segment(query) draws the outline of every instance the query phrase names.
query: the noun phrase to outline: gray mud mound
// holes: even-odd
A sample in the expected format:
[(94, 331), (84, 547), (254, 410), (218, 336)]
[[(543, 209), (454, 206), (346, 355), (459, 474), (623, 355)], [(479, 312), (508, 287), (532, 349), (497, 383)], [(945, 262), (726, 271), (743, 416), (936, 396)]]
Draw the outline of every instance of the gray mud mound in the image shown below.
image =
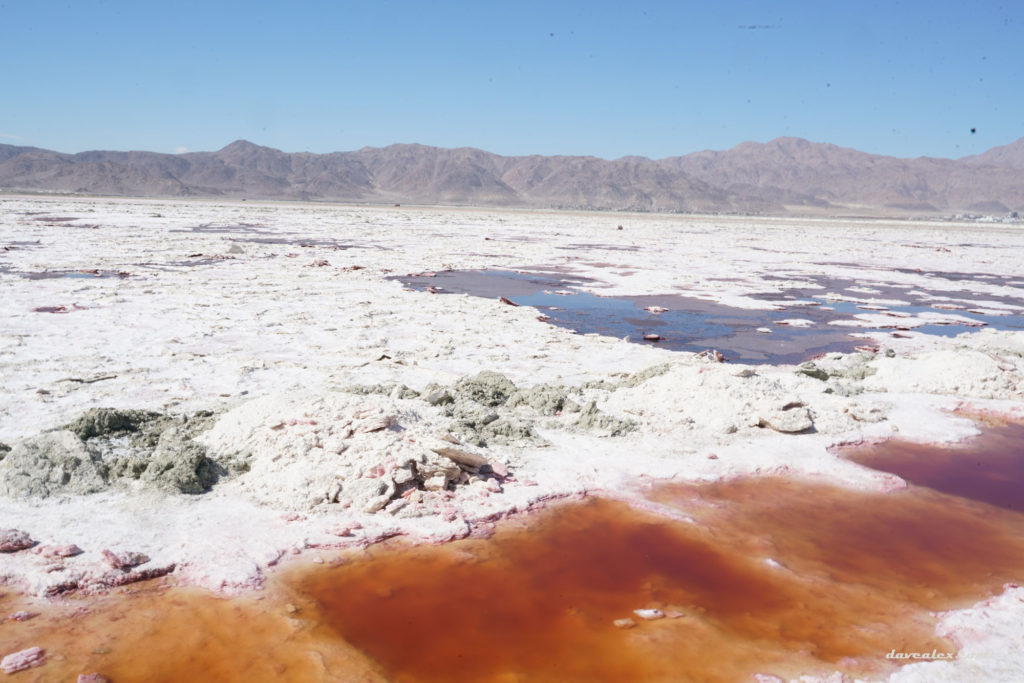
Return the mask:
[(567, 413), (582, 413), (574, 424), (575, 428), (608, 436), (617, 436), (633, 428), (632, 423), (603, 414), (592, 402), (584, 411), (570, 393), (580, 399), (581, 389), (554, 384), (541, 384), (521, 389), (505, 376), (494, 371), (483, 371), (474, 376), (463, 378), (447, 389), (434, 386), (427, 387), (423, 395), (430, 404), (443, 406), (444, 415), (454, 419), (453, 431), (467, 443), (481, 447), (496, 445), (524, 447), (548, 445), (536, 432), (534, 428), (540, 418), (552, 418)]
[(349, 386), (344, 389), (345, 392), (359, 395), (378, 395), (387, 396), (400, 399), (412, 399), (419, 398), (420, 394), (416, 391), (403, 384), (389, 383), (384, 384), (366, 385), (355, 385)]
[(506, 405), (513, 408), (521, 406), (526, 406), (542, 415), (549, 416), (556, 416), (564, 410), (572, 412), (579, 412), (579, 405), (568, 397), (568, 391), (562, 386), (546, 384), (540, 384), (528, 389), (517, 390), (508, 398)]
[(503, 416), (498, 412), (469, 400), (455, 401), (445, 411), (445, 415), (455, 419), (452, 431), (467, 443), (480, 447), (485, 447), (491, 444), (524, 446), (529, 445), (542, 445), (546, 443), (540, 436), (535, 433), (529, 421), (521, 420), (509, 415)]
[(136, 432), (146, 423), (162, 417), (159, 413), (137, 410), (120, 410), (108, 408), (93, 408), (85, 412), (82, 416), (65, 426), (64, 429), (73, 432), (83, 441), (96, 437), (120, 433)]
[(142, 481), (155, 487), (173, 493), (198, 494), (208, 491), (219, 478), (228, 472), (224, 467), (207, 457), (205, 448), (184, 435), (184, 431), (178, 427), (170, 427), (162, 432), (157, 445), (140, 477)]
[(876, 373), (878, 369), (870, 363), (876, 358), (875, 354), (862, 352), (855, 354), (833, 354), (817, 361), (808, 361), (800, 364), (795, 370), (796, 374), (805, 376), (826, 382), (825, 392), (847, 397), (863, 393), (862, 381)]
[[(448, 400), (441, 400), (443, 415), (454, 419), (452, 431), (465, 442), (480, 447), (486, 447), (491, 444), (520, 446), (545, 445), (545, 441), (535, 433), (529, 419), (523, 419), (512, 411), (507, 404), (510, 397), (517, 393), (517, 386), (502, 374), (491, 371), (483, 371), (474, 376), (462, 378), (442, 393)], [(428, 400), (435, 394), (427, 389)]]
[(461, 397), (488, 407), (494, 407), (504, 404), (509, 397), (517, 388), (513, 382), (500, 373), (485, 370), (474, 376), (460, 379), (454, 386), (455, 393)]
[(434, 384), (428, 385), (419, 397), (427, 403), (440, 408), (444, 416), (453, 419), (451, 430), (462, 442), (484, 448), (490, 444), (522, 446), (541, 445), (545, 443), (532, 429), (529, 421), (520, 419), (505, 405), (510, 397), (518, 391), (516, 385), (502, 374), (491, 371), (482, 371), (476, 375), (460, 379), (452, 387), (444, 387)]
[(192, 439), (212, 424), (210, 413), (176, 417), (149, 411), (99, 408), (90, 410), (63, 428), (16, 443), (0, 462), (0, 493), (13, 498), (46, 498), (56, 495), (79, 495), (93, 493), (123, 485), (140, 485), (173, 493), (199, 494), (207, 491), (220, 478), (240, 468), (234, 463), (229, 463), (227, 467), (207, 457), (205, 448)]
[(107, 488), (107, 469), (101, 458), (89, 452), (82, 440), (74, 432), (63, 430), (44, 434), (18, 442), (0, 463), (0, 493), (13, 498), (45, 498), (58, 494), (84, 494), (98, 492)]
[(619, 436), (633, 430), (635, 426), (633, 423), (602, 413), (597, 407), (596, 402), (591, 401), (582, 411), (576, 424), (577, 428), (603, 436)]

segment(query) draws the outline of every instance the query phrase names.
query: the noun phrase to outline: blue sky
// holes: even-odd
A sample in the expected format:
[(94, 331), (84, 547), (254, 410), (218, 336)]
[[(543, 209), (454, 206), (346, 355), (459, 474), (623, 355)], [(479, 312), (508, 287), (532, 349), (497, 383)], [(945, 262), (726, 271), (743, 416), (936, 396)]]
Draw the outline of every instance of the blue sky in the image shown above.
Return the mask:
[(0, 142), (76, 152), (89, 149), (214, 150), (240, 138), (288, 151), (330, 152), (409, 141), (444, 147), (471, 146), (502, 154), (590, 154), (610, 159), (632, 154), (657, 158), (791, 135), (896, 156), (964, 156), (1024, 137), (1024, 2), (855, 2), (713, 2), (532, 2), (408, 2), (381, 0), (358, 2), (193, 2), (0, 0)]

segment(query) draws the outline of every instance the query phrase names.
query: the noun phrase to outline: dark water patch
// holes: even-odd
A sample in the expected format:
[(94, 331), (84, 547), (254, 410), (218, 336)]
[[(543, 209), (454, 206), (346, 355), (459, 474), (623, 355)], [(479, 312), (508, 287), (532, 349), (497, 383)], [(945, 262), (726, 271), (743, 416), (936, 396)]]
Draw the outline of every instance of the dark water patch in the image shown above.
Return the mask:
[(30, 272), (18, 272), (17, 274), (24, 278), (33, 280), (48, 279), (110, 279), (112, 278), (123, 279), (130, 277), (131, 273), (124, 271), (120, 271), (93, 269), (86, 269), (82, 270), (62, 270)]
[(750, 364), (796, 364), (823, 354), (835, 352), (850, 353), (865, 345), (865, 340), (852, 337), (846, 333), (818, 329), (786, 327), (787, 332), (778, 332), (781, 327), (769, 334), (758, 332), (749, 324), (744, 324), (742, 328), (733, 328), (726, 337), (707, 337), (681, 350), (698, 352), (708, 348), (717, 350), (725, 355), (726, 360)]
[(298, 233), (275, 230), (258, 223), (242, 223), (235, 225), (218, 226), (214, 225), (204, 225), (172, 229), (168, 232), (181, 233), (216, 234), (229, 235), (228, 240), (232, 242), (274, 245), (284, 245), (307, 248), (322, 248), (338, 250), (350, 249), (358, 245), (333, 239), (328, 239), (305, 237)]
[(304, 248), (324, 248), (338, 250), (352, 249), (355, 245), (327, 239), (313, 239), (297, 237), (247, 237), (245, 238), (230, 238), (231, 242), (294, 246)]
[[(912, 268), (887, 268), (882, 270), (940, 280), (952, 283), (977, 284), (995, 285), (1005, 287), (1021, 287), (1024, 283), (1019, 276), (1002, 276), (989, 273), (962, 271), (940, 271)], [(818, 262), (816, 265), (854, 269), (863, 269), (864, 267), (854, 263), (844, 262)], [(825, 280), (842, 281), (856, 283), (857, 279), (827, 278), (810, 278), (805, 274), (794, 275), (794, 279), (810, 280), (814, 282)], [(891, 289), (907, 289), (915, 286), (902, 283), (889, 283), (881, 282), (881, 286)], [(944, 288), (944, 292), (955, 293), (955, 290)], [(878, 286), (879, 283), (872, 282), (871, 286)], [(766, 275), (763, 279), (773, 279)], [(872, 267), (870, 270), (879, 270)]]
[(208, 266), (220, 264), (241, 262), (234, 255), (224, 254), (207, 255), (203, 254), (194, 254), (189, 256), (184, 259), (161, 262), (142, 262), (133, 264), (135, 267), (172, 272), (185, 268)]
[[(822, 313), (816, 315), (811, 307), (805, 307), (799, 316), (823, 324), (835, 320), (852, 319), (858, 315), (874, 313), (890, 317), (892, 321), (869, 325), (855, 331), (875, 331), (891, 329), (907, 329), (938, 336), (956, 336), (971, 328), (986, 326), (1001, 330), (1024, 330), (1024, 297), (984, 295), (982, 303), (968, 298), (961, 292), (944, 292), (940, 295), (907, 285), (882, 282), (865, 283), (861, 280), (822, 276), (818, 277), (765, 275), (761, 278), (767, 281), (790, 281), (798, 279), (806, 281), (807, 285), (787, 288), (781, 291), (758, 293), (753, 297), (783, 306), (800, 299), (818, 304)], [(899, 319), (917, 315), (923, 312), (965, 318), (968, 322), (945, 321), (919, 326), (901, 324)], [(1002, 304), (1009, 307), (1004, 314), (993, 314), (982, 310)], [(873, 301), (883, 302), (880, 306), (868, 303)], [(902, 303), (884, 303), (889, 301), (906, 302)]]
[(457, 254), (471, 257), (503, 259), (510, 259), (515, 256), (511, 254), (487, 253), (477, 252), (466, 251), (468, 252), (453, 252), (453, 254), (457, 253)]
[(547, 290), (568, 290), (568, 288), (594, 282), (587, 278), (570, 276), (556, 271), (437, 271), (390, 278), (402, 282), (405, 286), (420, 290), (430, 287), (446, 293), (470, 294), (487, 298), (495, 298), (501, 296), (514, 297), (531, 296)]
[(82, 220), (80, 217), (66, 216), (37, 216), (34, 220), (48, 225), (57, 226), (64, 226), (79, 229), (97, 229), (101, 226), (97, 224), (87, 224), (83, 223), (75, 224), (70, 224), (74, 221)]
[(945, 271), (938, 271), (904, 268), (895, 268), (895, 272), (918, 275), (945, 280), (952, 282), (977, 282), (1002, 286), (1014, 286), (1010, 283), (1020, 276), (999, 276), (988, 273)]
[(214, 265), (238, 260), (235, 256), (226, 254), (220, 255), (211, 255), (197, 254), (195, 255), (190, 255), (187, 259), (168, 262), (164, 265), (193, 267), (198, 266)]
[(641, 247), (633, 245), (608, 244), (594, 243), (571, 243), (573, 244), (561, 245), (554, 248), (561, 250), (589, 250), (639, 252)]
[(6, 251), (12, 251), (26, 249), (30, 249), (42, 245), (40, 240), (29, 241), (25, 240), (20, 241), (15, 240), (6, 243), (1, 250)]
[(794, 249), (775, 249), (763, 247), (753, 246), (749, 244), (744, 244), (742, 248), (754, 251), (759, 251), (768, 253), (787, 254), (795, 254), (799, 253), (802, 254), (815, 253), (810, 251), (798, 251)]
[(65, 306), (42, 306), (31, 309), (33, 312), (42, 313), (62, 314), (70, 312), (72, 310), (76, 310), (76, 308), (69, 308)]
[(986, 428), (980, 435), (953, 446), (939, 447), (934, 445), (891, 440), (878, 444), (842, 450), (844, 457), (867, 467), (895, 474), (912, 484), (1024, 514), (1024, 424), (1008, 423)]
[[(778, 321), (790, 317), (803, 317), (822, 323), (845, 316), (829, 313), (810, 306), (801, 306), (799, 311), (772, 311), (737, 308), (681, 295), (664, 295), (633, 297), (607, 297), (580, 291), (580, 287), (595, 281), (554, 272), (474, 271), (437, 272), (429, 277), (418, 275), (396, 278), (407, 286), (437, 293), (463, 293), (491, 298), (503, 296), (520, 305), (536, 307), (553, 324), (582, 333), (596, 333), (642, 343), (656, 343), (672, 350), (699, 352), (711, 347), (719, 350), (730, 360), (751, 363), (795, 363), (828, 351), (852, 351), (861, 342), (844, 331), (778, 325)], [(659, 342), (644, 341), (643, 337), (655, 333), (659, 335)], [(655, 307), (669, 309), (659, 315), (644, 309)], [(765, 327), (773, 329), (771, 335), (756, 331)]]
[(255, 223), (241, 223), (234, 225), (217, 226), (210, 224), (206, 224), (182, 228), (172, 228), (168, 232), (177, 233), (221, 234), (270, 234), (273, 232), (265, 229), (266, 225)]
[(33, 220), (47, 223), (65, 223), (77, 220), (79, 220), (79, 217), (67, 216), (50, 216), (44, 215), (35, 217)]
[(1001, 250), (1006, 248), (1006, 245), (996, 244), (970, 243), (960, 243), (949, 245), (952, 247), (983, 248), (992, 249), (999, 249)]
[(634, 267), (623, 264), (617, 264), (609, 262), (588, 262), (578, 261), (579, 265), (583, 265), (596, 268), (608, 269), (617, 268), (617, 269), (630, 270)]
[[(838, 320), (850, 320), (862, 310), (839, 311), (806, 303), (823, 303), (821, 288), (794, 289), (757, 296), (783, 310), (742, 309), (684, 295), (658, 295), (634, 297), (607, 297), (581, 291), (582, 286), (595, 286), (596, 281), (551, 270), (543, 271), (449, 271), (395, 278), (411, 288), (439, 293), (461, 293), (491, 298), (504, 296), (517, 304), (536, 307), (553, 324), (582, 333), (596, 333), (642, 343), (657, 343), (671, 350), (698, 352), (714, 347), (730, 360), (748, 363), (798, 363), (820, 354), (835, 351), (850, 352), (865, 342), (850, 333), (886, 329), (882, 327), (838, 328), (827, 323)], [(782, 323), (788, 319), (811, 320), (812, 326), (804, 327)], [(958, 326), (939, 330), (947, 334), (961, 332), (966, 328)], [(661, 338), (656, 342), (644, 341), (643, 336), (655, 333)], [(656, 307), (668, 309), (660, 314), (645, 310)], [(997, 327), (1014, 321), (1003, 318)], [(760, 332), (758, 328), (769, 328), (771, 333)], [(857, 286), (852, 279), (847, 286)]]
[[(511, 242), (532, 243), (539, 242), (540, 238), (530, 235), (525, 235), (521, 236), (510, 236), (484, 237), (485, 241), (500, 241)], [(457, 235), (460, 237), (463, 235)], [(454, 237), (455, 235), (450, 235)]]
[[(934, 305), (887, 306), (884, 310), (865, 309), (863, 305), (859, 303), (816, 297), (817, 300), (837, 313), (847, 313), (851, 317), (864, 314), (878, 314), (892, 319), (882, 322), (876, 322), (869, 327), (873, 330), (911, 330), (935, 336), (954, 336), (963, 333), (967, 328), (988, 326), (1000, 330), (1024, 330), (1024, 315), (1019, 314), (997, 315), (968, 310), (964, 308), (948, 308), (948, 302), (943, 301), (938, 308)], [(901, 323), (901, 319), (907, 319), (922, 313), (939, 313), (950, 319), (922, 325)], [(950, 316), (955, 316), (961, 320), (954, 319)]]
[[(971, 328), (988, 327), (999, 330), (1024, 330), (1024, 313), (1007, 311), (1003, 314), (991, 314), (984, 308), (976, 308), (969, 300), (962, 300), (957, 304), (952, 304), (944, 298), (931, 304), (919, 303), (908, 305), (890, 305), (881, 310), (872, 310), (857, 302), (841, 301), (819, 297), (814, 298), (823, 305), (829, 307), (836, 313), (847, 313), (851, 317), (866, 314), (878, 314), (892, 319), (871, 324), (868, 328), (873, 330), (908, 329), (937, 336), (956, 336)], [(901, 319), (915, 317), (920, 314), (938, 314), (948, 318), (921, 325), (901, 323)]]

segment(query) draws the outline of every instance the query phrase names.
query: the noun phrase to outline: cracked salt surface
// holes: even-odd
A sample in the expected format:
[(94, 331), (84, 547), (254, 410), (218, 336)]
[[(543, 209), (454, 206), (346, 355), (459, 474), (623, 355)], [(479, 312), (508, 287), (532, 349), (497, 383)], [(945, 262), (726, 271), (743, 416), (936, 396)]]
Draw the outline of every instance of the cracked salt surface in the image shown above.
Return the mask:
[[(771, 298), (831, 276), (871, 290), (902, 289), (900, 297), (861, 291), (848, 294), (869, 305), (890, 306), (915, 291), (964, 308), (1018, 311), (1021, 234), (1012, 227), (891, 222), (581, 214), (448, 209), (381, 209), (322, 205), (6, 197), (0, 203), (0, 246), (0, 276), (6, 311), (0, 338), (0, 441), (9, 445), (71, 421), (90, 407), (136, 408), (181, 416), (208, 409), (218, 415), (221, 438), (206, 445), (208, 457), (225, 458), (231, 444), (248, 444), (253, 468), (197, 497), (113, 488), (94, 495), (36, 501), (0, 500), (0, 518), (46, 545), (76, 544), (85, 550), (56, 572), (29, 550), (0, 557), (0, 570), (13, 586), (37, 592), (76, 576), (88, 583), (104, 573), (102, 550), (144, 552), (154, 565), (176, 563), (175, 580), (231, 591), (261, 585), (272, 565), (317, 548), (356, 547), (398, 533), (420, 540), (442, 540), (475, 532), (495, 518), (560, 496), (621, 489), (638, 477), (714, 480), (740, 474), (784, 473), (867, 490), (900, 488), (902, 479), (855, 465), (828, 452), (837, 443), (899, 435), (924, 441), (952, 441), (974, 433), (972, 423), (948, 413), (966, 400), (978, 410), (1021, 415), (1024, 341), (1019, 331), (986, 329), (949, 338), (909, 331), (857, 331), (879, 353), (827, 354), (811, 367), (739, 366), (597, 335), (576, 335), (536, 320), (537, 310), (474, 297), (407, 292), (387, 276), (428, 271), (514, 269), (530, 263), (580, 278), (582, 291), (617, 297), (650, 297), (677, 292), (749, 311), (781, 307)], [(324, 501), (323, 476), (330, 416), (372, 409), (392, 419), (386, 433), (369, 432), (339, 465), (357, 465), (360, 479), (407, 477), (408, 465), (387, 459), (388, 443), (425, 455), (429, 439), (446, 439), (509, 472), (452, 470), (451, 499), (419, 502), (374, 514)], [(487, 431), (491, 414), (466, 403), (450, 414), (431, 395), (483, 370), (497, 371), (538, 401), (494, 410), (509, 441), (467, 442), (464, 429)], [(1021, 661), (992, 654), (1021, 633), (1008, 619), (986, 634), (981, 670), (1024, 672)], [(250, 224), (289, 244), (233, 241), (249, 233), (182, 229)], [(22, 278), (16, 273), (81, 270), (132, 273), (126, 278)], [(285, 459), (263, 461), (257, 446), (264, 435), (278, 439)], [(554, 389), (580, 408), (543, 412)], [(999, 599), (983, 609), (1020, 614), (1012, 600)], [(779, 318), (811, 319), (807, 305)], [(823, 265), (822, 256), (842, 253), (845, 264)], [(385, 393), (353, 394), (354, 386), (376, 387)], [(964, 272), (996, 278), (931, 276)], [(501, 242), (502, 254), (490, 254), (488, 240)], [(403, 384), (419, 396), (403, 398)]]

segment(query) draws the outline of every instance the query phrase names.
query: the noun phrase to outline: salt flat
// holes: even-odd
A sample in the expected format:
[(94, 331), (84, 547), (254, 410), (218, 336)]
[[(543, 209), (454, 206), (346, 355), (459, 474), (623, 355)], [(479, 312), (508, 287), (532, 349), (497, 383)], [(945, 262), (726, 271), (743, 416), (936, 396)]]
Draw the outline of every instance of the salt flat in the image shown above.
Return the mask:
[[(948, 442), (976, 432), (973, 422), (950, 412), (958, 407), (1024, 417), (1024, 332), (981, 329), (948, 339), (909, 331), (863, 333), (875, 351), (817, 359), (817, 377), (788, 366), (743, 366), (547, 325), (534, 309), (489, 298), (408, 291), (390, 276), (447, 270), (534, 268), (588, 278), (581, 288), (607, 296), (683, 294), (743, 308), (771, 308), (770, 296), (831, 278), (857, 281), (861, 290), (838, 298), (883, 308), (900, 301), (871, 294), (896, 288), (987, 310), (1024, 312), (1024, 231), (1020, 225), (517, 211), (228, 202), (23, 197), (0, 198), (0, 285), (5, 311), (0, 327), (0, 441), (10, 446), (71, 422), (90, 408), (137, 409), (177, 415), (208, 411), (212, 426), (194, 438), (215, 461), (246, 463), (201, 495), (167, 494), (131, 480), (85, 497), (59, 493), (35, 502), (0, 497), (0, 520), (46, 544), (76, 543), (85, 551), (59, 571), (46, 571), (41, 557), (22, 552), (0, 558), (0, 575), (36, 593), (64, 584), (96, 585), (101, 549), (144, 551), (156, 565), (174, 563), (180, 580), (229, 591), (253, 587), (287, 553), (365, 543), (400, 532), (431, 541), (478, 533), (495, 519), (557, 497), (597, 491), (632, 500), (631, 487), (639, 478), (711, 479), (747, 473), (787, 473), (860, 488), (895, 489), (905, 485), (899, 478), (855, 465), (829, 453), (834, 444), (891, 437)], [(942, 622), (975, 646), (979, 658), (904, 667), (898, 680), (951, 680), (979, 669), (1024, 675), (1020, 601), (1003, 597)], [(481, 390), (505, 392), (493, 407), (469, 395)], [(985, 610), (1003, 615), (979, 632), (976, 624)], [(471, 381), (481, 370), (499, 374), (516, 385), (510, 389), (492, 376)], [(515, 405), (497, 405), (519, 390)]]

